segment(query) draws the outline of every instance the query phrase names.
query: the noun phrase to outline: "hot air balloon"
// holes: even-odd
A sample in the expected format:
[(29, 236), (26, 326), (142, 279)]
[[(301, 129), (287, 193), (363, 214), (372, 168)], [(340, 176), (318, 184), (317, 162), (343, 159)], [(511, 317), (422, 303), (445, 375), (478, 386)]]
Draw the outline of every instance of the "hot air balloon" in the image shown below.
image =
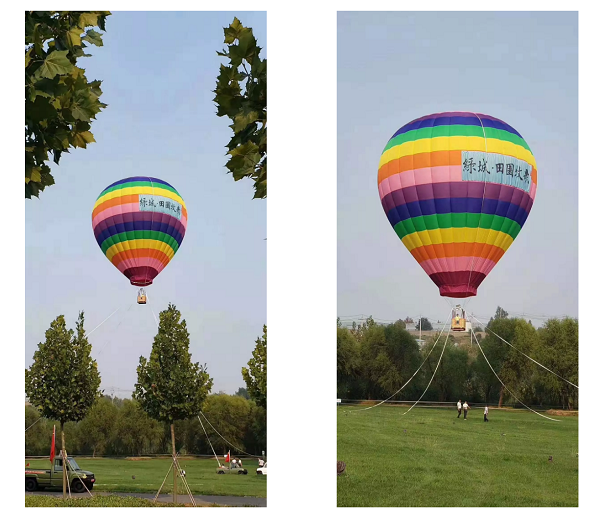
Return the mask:
[[(101, 193), (95, 203), (92, 215), (92, 225), (97, 242), (105, 255), (129, 280), (132, 285), (140, 287), (151, 285), (153, 281), (171, 260), (181, 245), (187, 226), (187, 211), (184, 201), (174, 187), (162, 180), (150, 177), (130, 177), (111, 184)], [(146, 303), (146, 296), (141, 288), (137, 298), (140, 304)]]
[(483, 114), (467, 112), (446, 112), (421, 117), (400, 128), (387, 143), (379, 162), (378, 181), (380, 199), (389, 221), (406, 247), (437, 286), (441, 296), (459, 298), (475, 296), (479, 286), (511, 245), (521, 230), (533, 205), (537, 186), (537, 172), (535, 158), (522, 136), (513, 128), (499, 119)]

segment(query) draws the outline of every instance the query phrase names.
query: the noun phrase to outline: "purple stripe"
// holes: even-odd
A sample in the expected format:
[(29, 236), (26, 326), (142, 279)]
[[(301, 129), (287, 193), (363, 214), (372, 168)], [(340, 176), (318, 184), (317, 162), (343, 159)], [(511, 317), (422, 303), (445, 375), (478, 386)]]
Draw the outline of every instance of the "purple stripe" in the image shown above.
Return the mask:
[(394, 208), (409, 203), (432, 199), (465, 198), (483, 198), (485, 185), (485, 200), (496, 200), (517, 205), (529, 212), (533, 204), (533, 200), (528, 193), (518, 188), (496, 183), (488, 183), (472, 181), (459, 181), (457, 182), (431, 183), (411, 186), (390, 192), (383, 198), (382, 203), (386, 214)]
[(465, 112), (449, 112), (445, 113), (439, 113), (430, 115), (414, 120), (400, 128), (392, 137), (393, 138), (397, 136), (413, 130), (441, 125), (467, 125), (480, 126), (504, 130), (512, 133), (522, 138), (522, 136), (512, 127), (501, 120), (484, 114)]
[(125, 223), (140, 221), (159, 222), (164, 225), (165, 229), (170, 226), (180, 233), (182, 238), (185, 234), (186, 229), (185, 228), (180, 220), (168, 214), (160, 212), (129, 212), (109, 217), (98, 223), (94, 229), (94, 233), (97, 240), (102, 233), (109, 228)]

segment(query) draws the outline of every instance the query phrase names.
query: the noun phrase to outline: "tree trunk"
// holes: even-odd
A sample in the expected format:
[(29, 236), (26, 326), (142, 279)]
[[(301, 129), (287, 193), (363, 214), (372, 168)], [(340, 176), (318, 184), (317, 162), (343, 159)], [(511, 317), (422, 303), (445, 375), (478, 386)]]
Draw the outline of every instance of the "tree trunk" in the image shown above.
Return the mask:
[(176, 458), (175, 439), (174, 426), (173, 422), (170, 427), (171, 429), (172, 452), (173, 462), (173, 503), (176, 504), (177, 502), (177, 469), (175, 464)]
[(504, 396), (504, 387), (502, 387), (500, 393), (499, 401), (498, 406), (499, 408), (502, 407), (503, 400)]
[(64, 424), (65, 423), (61, 422), (61, 444), (62, 460), (63, 482), (63, 500), (67, 499), (66, 498), (67, 484), (67, 477), (66, 454), (65, 438), (64, 429)]

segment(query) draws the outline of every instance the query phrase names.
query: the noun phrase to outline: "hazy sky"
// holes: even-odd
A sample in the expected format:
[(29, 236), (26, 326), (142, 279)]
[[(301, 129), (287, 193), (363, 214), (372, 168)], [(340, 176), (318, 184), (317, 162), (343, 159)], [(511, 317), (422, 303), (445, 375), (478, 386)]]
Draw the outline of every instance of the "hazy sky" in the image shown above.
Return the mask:
[[(109, 105), (91, 126), (97, 142), (85, 150), (78, 149), (62, 157), (60, 166), (51, 165), (57, 184), (44, 190), (39, 200), (26, 201), (26, 368), (51, 321), (62, 313), (73, 328), (79, 310), (85, 310), (88, 332), (119, 307), (123, 308), (89, 337), (102, 377), (102, 389), (119, 388), (115, 394), (126, 398), (134, 386), (139, 355), (148, 356), (157, 330), (151, 308), (157, 313), (173, 301), (187, 321), (193, 362), (206, 363), (214, 380), (213, 391), (235, 392), (243, 383), (240, 367), (246, 365), (266, 318), (266, 200), (253, 200), (252, 181), (235, 182), (225, 169), (225, 146), (231, 137), (230, 119), (217, 117), (212, 92), (222, 59), (214, 52), (223, 48), (223, 30), (236, 16), (247, 26), (251, 26), (266, 58), (266, 13), (171, 12), (115, 12), (107, 18), (103, 48), (90, 47), (91, 57), (78, 60), (89, 80), (102, 79), (102, 101)], [(134, 304), (138, 290), (106, 259), (95, 240), (91, 224), (91, 215), (95, 200), (103, 189), (119, 179), (141, 175), (154, 176), (174, 185), (186, 203), (189, 214), (188, 228), (180, 250), (148, 290), (151, 307)]]
[(377, 167), (382, 150), (395, 131), (415, 118), (442, 111), (473, 111), (492, 115), (512, 125), (525, 139), (536, 157), (539, 184), (533, 208), (521, 233), (469, 303), (468, 310), (488, 318), (499, 305), (510, 312), (552, 316), (578, 315), (578, 47), (577, 13), (363, 13), (338, 13), (338, 315), (367, 314), (387, 321), (422, 314), (444, 322), (450, 309), (434, 284), (397, 237), (382, 208), (377, 189)]

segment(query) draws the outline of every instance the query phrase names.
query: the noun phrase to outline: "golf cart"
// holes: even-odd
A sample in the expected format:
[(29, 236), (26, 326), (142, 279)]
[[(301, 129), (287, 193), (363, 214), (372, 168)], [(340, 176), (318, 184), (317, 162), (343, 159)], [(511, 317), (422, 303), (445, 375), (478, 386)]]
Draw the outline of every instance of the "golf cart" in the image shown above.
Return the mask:
[(248, 470), (236, 464), (232, 464), (231, 461), (228, 466), (223, 465), (219, 466), (216, 470), (217, 474), (247, 474)]
[(259, 467), (258, 467), (256, 471), (257, 475), (267, 475), (267, 463), (265, 462), (263, 466)]

